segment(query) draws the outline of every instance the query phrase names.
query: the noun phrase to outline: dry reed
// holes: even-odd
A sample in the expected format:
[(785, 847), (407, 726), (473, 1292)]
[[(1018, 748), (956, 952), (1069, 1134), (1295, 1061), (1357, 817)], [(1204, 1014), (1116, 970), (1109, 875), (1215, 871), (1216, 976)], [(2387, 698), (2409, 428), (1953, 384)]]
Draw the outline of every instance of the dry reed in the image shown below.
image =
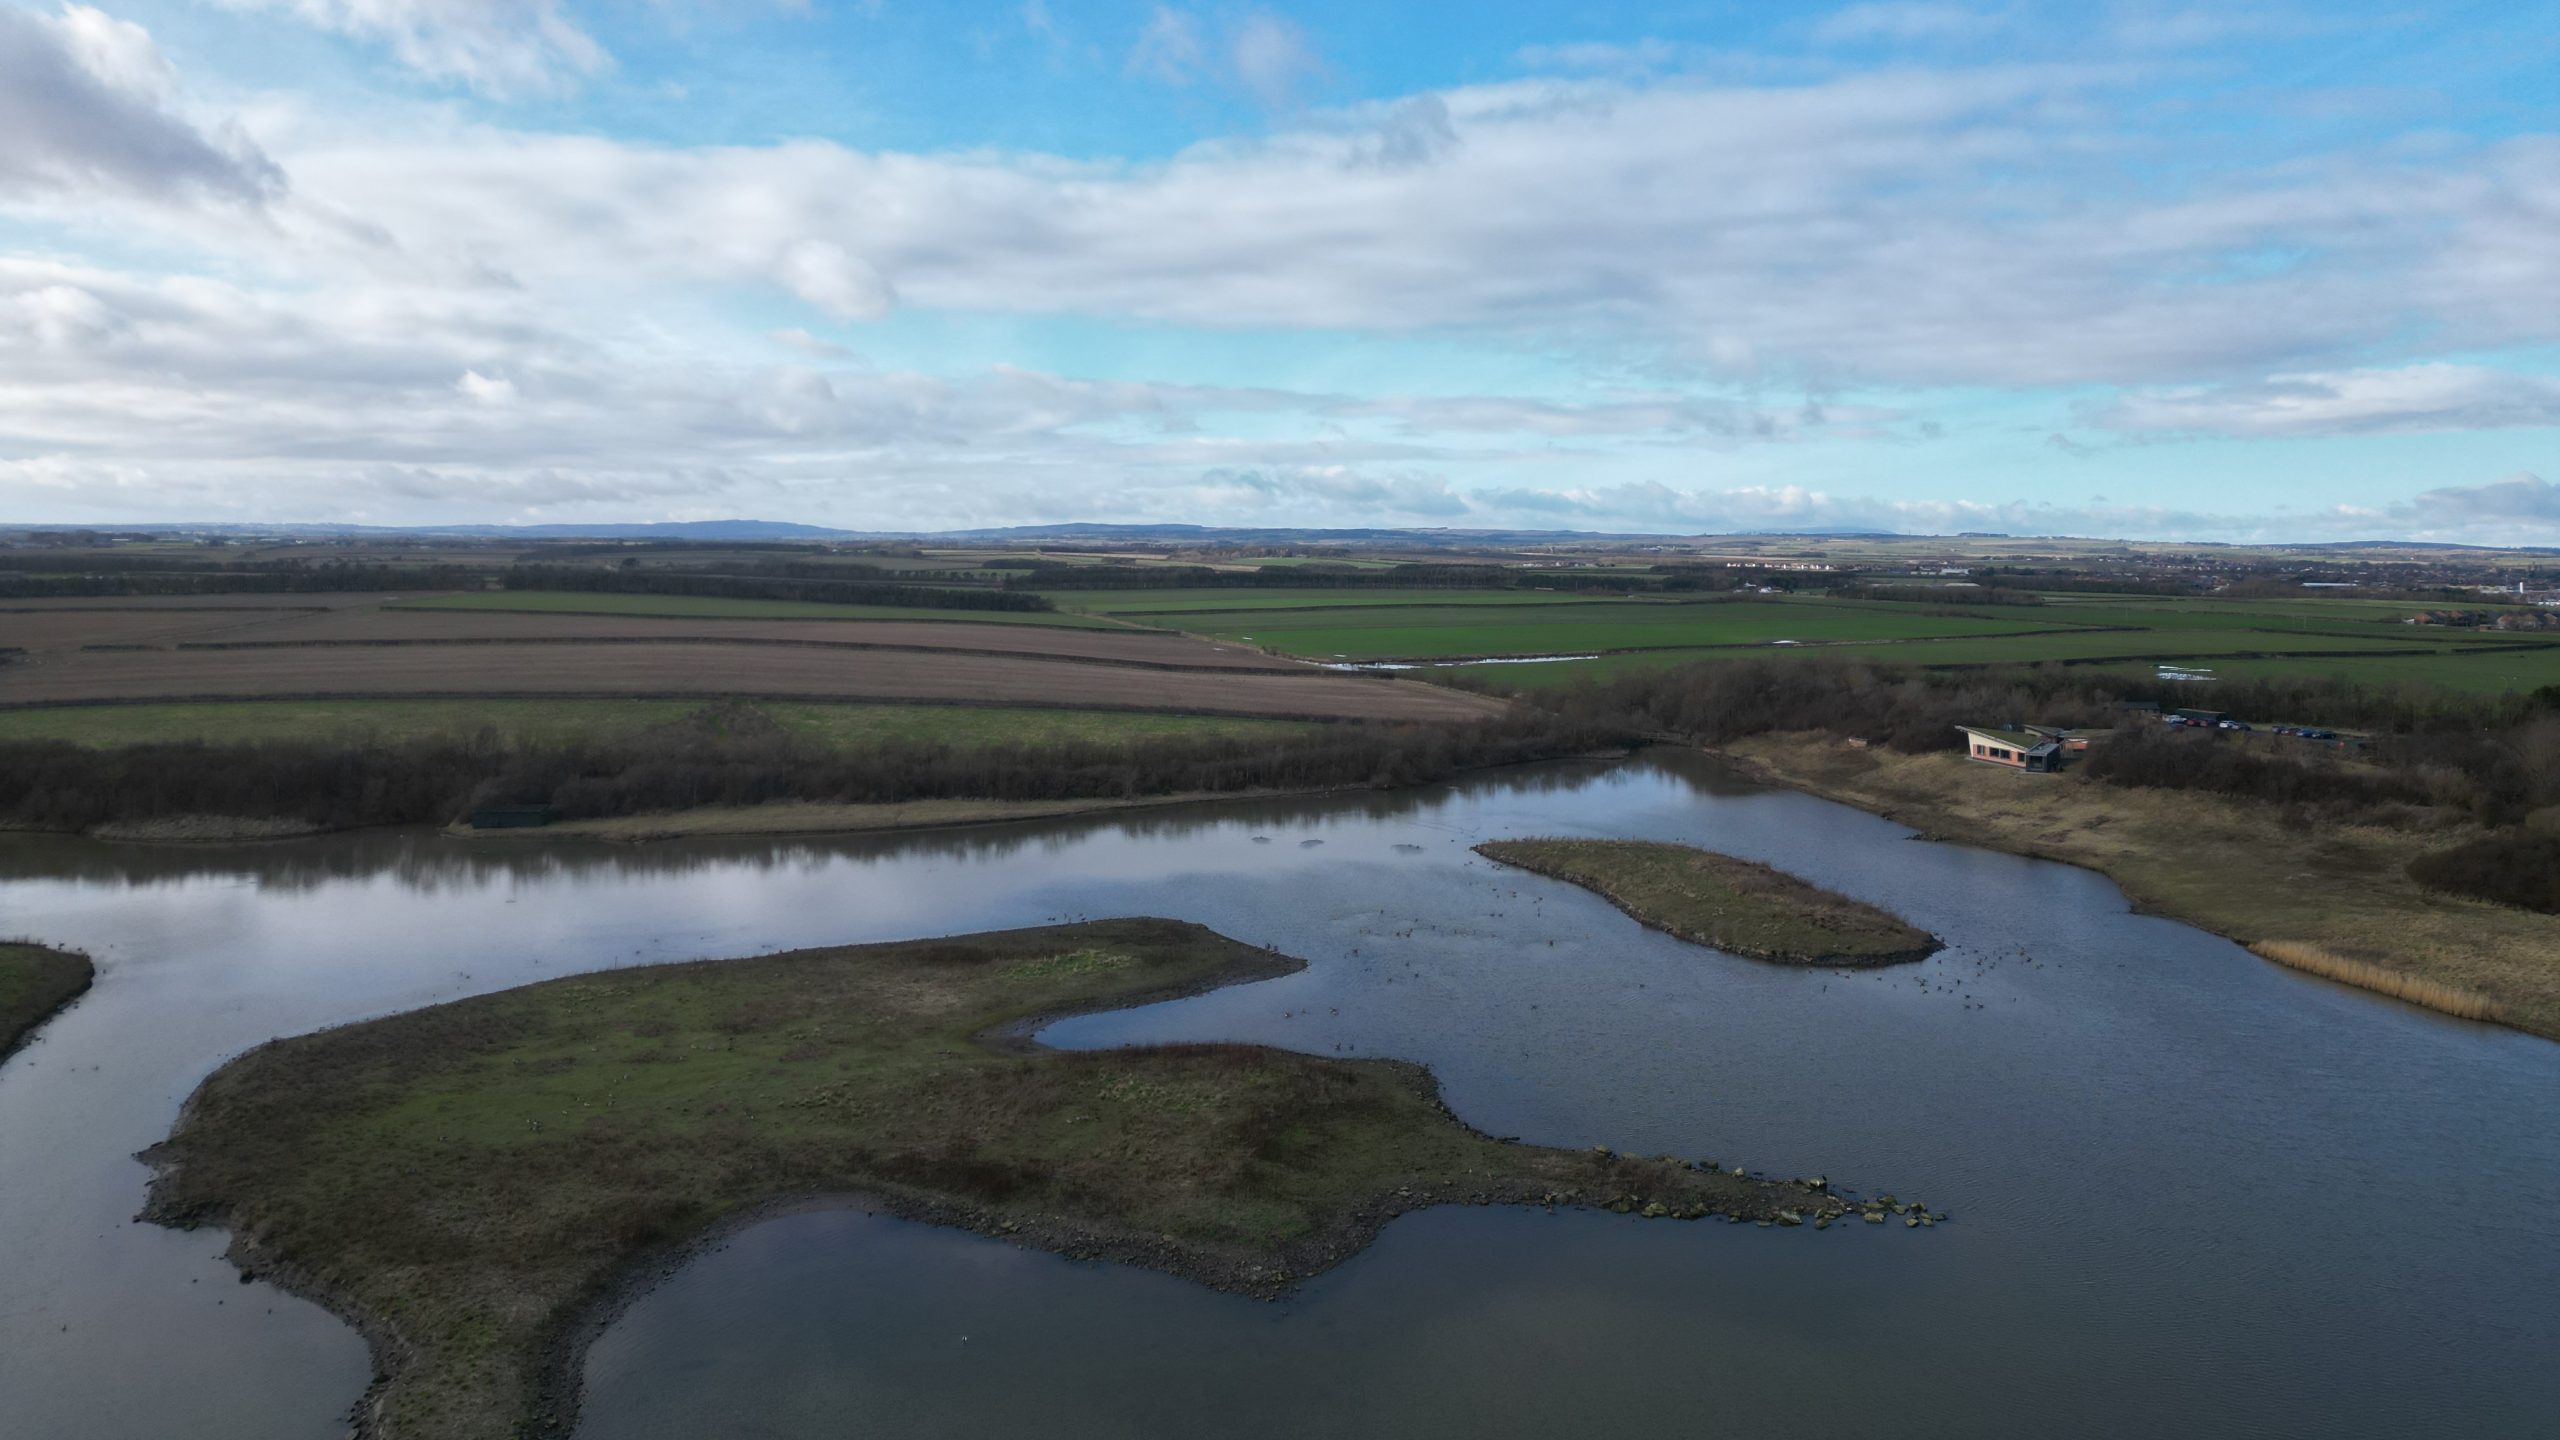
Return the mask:
[(2492, 1021), (2500, 1019), (2498, 1008), (2488, 997), (2456, 985), (2404, 974), (2371, 962), (2342, 956), (2312, 943), (2288, 940), (2268, 940), (2252, 943), (2248, 948), (2262, 957), (2288, 967), (2466, 1019)]

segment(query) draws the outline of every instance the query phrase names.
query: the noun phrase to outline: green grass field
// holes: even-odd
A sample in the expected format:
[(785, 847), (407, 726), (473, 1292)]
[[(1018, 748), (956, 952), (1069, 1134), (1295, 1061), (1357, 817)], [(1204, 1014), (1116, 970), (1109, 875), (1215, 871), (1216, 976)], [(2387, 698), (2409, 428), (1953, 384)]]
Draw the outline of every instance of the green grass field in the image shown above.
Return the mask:
[[(1513, 688), (1538, 689), (1694, 663), (1744, 658), (1809, 657), (1919, 665), (1986, 665), (2121, 660), (2141, 668), (2166, 660), (2214, 667), (2218, 673), (2325, 674), (2384, 682), (2406, 679), (2488, 693), (2560, 682), (2560, 650), (2540, 650), (2512, 645), (2446, 644), (2429, 633), (2395, 626), (2362, 636), (2223, 628), (1922, 640), (1900, 643), (1692, 650), (1614, 655), (1542, 665), (1477, 669), (1467, 672)], [(2240, 657), (2250, 651), (2338, 651), (2329, 655)], [(2441, 647), (2424, 654), (2399, 653), (2432, 645)]]
[[(518, 745), (577, 739), (623, 740), (702, 710), (700, 702), (676, 700), (542, 699), (385, 699), (316, 701), (254, 701), (70, 706), (0, 711), (0, 740), (63, 740), (100, 747), (167, 741), (354, 740), (397, 742), (473, 733), (488, 726)], [(960, 746), (1062, 742), (1130, 743), (1167, 738), (1288, 736), (1312, 728), (1299, 722), (1177, 715), (1014, 707), (777, 702), (758, 707), (788, 730), (807, 739), (847, 749), (893, 741), (930, 741)]]
[(2194, 657), (2197, 665), (2210, 668), (2217, 677), (2333, 677), (2373, 684), (2413, 684), (2483, 694), (2533, 690), (2560, 683), (2560, 649), (2510, 647), (2474, 648), (2424, 656), (2337, 656), (2248, 659)]
[(385, 608), (409, 610), (462, 610), (572, 614), (602, 614), (708, 618), (926, 621), (1102, 627), (1109, 623), (1093, 616), (1056, 612), (977, 610), (730, 598), (626, 594), (603, 592), (473, 591), (402, 602)]
[[(2514, 644), (2514, 638), (2400, 624), (2414, 606), (2397, 602), (2258, 599), (2227, 601), (2126, 596), (2065, 596), (2041, 606), (1965, 606), (1958, 591), (1944, 605), (1805, 597), (1627, 600), (1562, 592), (1515, 591), (1344, 590), (1137, 591), (1060, 594), (1060, 604), (1316, 660), (1362, 661), (1592, 653), (1600, 659), (1506, 670), (1503, 680), (1529, 689), (1589, 676), (1745, 654), (1789, 652), (1785, 641), (1802, 642), (1803, 653), (1940, 665), (2171, 658), (2306, 651), (2454, 651)], [(2540, 673), (2529, 664), (2510, 668), (2517, 674)]]
[(1179, 588), (1117, 591), (1055, 591), (1047, 596), (1063, 610), (1136, 618), (1192, 629), (1178, 617), (1247, 614), (1278, 610), (1370, 609), (1387, 607), (1538, 606), (1627, 603), (1614, 597), (1547, 591), (1342, 588), (1338, 589), (1257, 589)]
[(2040, 627), (2037, 619), (1981, 618), (1812, 602), (1742, 602), (1711, 604), (1599, 603), (1530, 607), (1505, 613), (1478, 606), (1407, 606), (1151, 618), (1190, 631), (1257, 645), (1281, 653), (1320, 660), (1523, 655), (1722, 645), (1765, 646), (1781, 640), (1814, 641), (2009, 634)]

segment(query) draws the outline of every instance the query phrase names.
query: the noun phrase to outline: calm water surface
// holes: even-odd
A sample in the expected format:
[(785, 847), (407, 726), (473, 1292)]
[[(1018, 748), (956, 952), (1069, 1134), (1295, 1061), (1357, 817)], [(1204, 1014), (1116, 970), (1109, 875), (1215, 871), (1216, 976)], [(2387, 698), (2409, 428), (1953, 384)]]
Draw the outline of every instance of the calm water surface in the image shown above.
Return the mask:
[[(213, 852), (115, 849), (45, 839), (0, 845), (0, 929), (91, 950), (100, 986), (0, 1073), (0, 1429), (7, 1436), (334, 1437), (368, 1373), (362, 1345), (337, 1321), (220, 1264), (221, 1237), (129, 1224), (147, 1177), (130, 1154), (160, 1138), (201, 1076), (262, 1039), (594, 967), (1140, 912), (1185, 917), (1310, 959), (1301, 976), (1052, 1027), (1049, 1042), (1080, 1047), (1209, 1037), (1428, 1062), (1470, 1123), (1537, 1142), (1674, 1152), (1922, 1198), (1956, 1218), (1931, 1232), (1854, 1225), (1821, 1233), (1479, 1209), (1438, 1210), (1395, 1222), (1373, 1249), (1278, 1305), (855, 1212), (796, 1214), (749, 1229), (640, 1301), (594, 1349), (581, 1438), (953, 1436), (1013, 1425), (1057, 1436), (1524, 1436), (1764, 1422), (1815, 1435), (2553, 1435), (2560, 1395), (2560, 1045), (2430, 1015), (2285, 972), (2185, 926), (2131, 914), (2110, 883), (2081, 871), (1911, 839), (1899, 826), (1802, 796), (1734, 786), (1693, 765), (1653, 763), (1516, 773), (1425, 792), (899, 838), (616, 848), (381, 835)], [(1546, 832), (1679, 839), (1770, 862), (1902, 912), (1954, 944), (1927, 964), (1865, 976), (1761, 966), (1668, 941), (1577, 890), (1477, 860), (1473, 841)]]

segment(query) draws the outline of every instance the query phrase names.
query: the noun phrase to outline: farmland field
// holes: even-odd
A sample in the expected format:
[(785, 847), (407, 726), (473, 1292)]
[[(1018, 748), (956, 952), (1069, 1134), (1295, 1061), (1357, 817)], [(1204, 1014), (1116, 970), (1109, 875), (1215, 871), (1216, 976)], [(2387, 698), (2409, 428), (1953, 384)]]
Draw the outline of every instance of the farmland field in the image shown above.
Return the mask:
[(834, 604), (819, 602), (598, 592), (474, 591), (438, 595), (400, 602), (397, 608), (407, 609), (771, 619), (870, 619), (1077, 626), (1103, 626), (1110, 622), (1087, 616), (1067, 613)]
[[(1168, 617), (1162, 622), (1195, 629), (1176, 617), (1287, 610), (1363, 609), (1384, 607), (1545, 606), (1626, 603), (1621, 597), (1560, 592), (1500, 590), (1344, 588), (1340, 589), (1227, 589), (1202, 587), (1119, 591), (1056, 591), (1048, 597), (1062, 609), (1125, 617)], [(1644, 603), (1667, 607), (1681, 602), (1653, 601)]]
[(1420, 684), (1313, 672), (1175, 672), (1027, 656), (883, 651), (834, 652), (749, 644), (429, 645), (425, 646), (82, 652), (47, 665), (0, 667), (0, 704), (53, 704), (89, 700), (169, 700), (400, 696), (553, 696), (741, 697), (812, 700), (942, 700), (1318, 719), (1464, 719), (1494, 712), (1499, 704)]
[[(179, 702), (235, 701), (659, 699), (680, 705), (728, 695), (780, 702), (934, 702), (1017, 710), (1098, 710), (1294, 720), (1472, 718), (1500, 711), (1501, 702), (1406, 681), (1340, 675), (1233, 644), (1106, 622), (1060, 625), (1008, 624), (1005, 612), (926, 612), (886, 607), (784, 606), (778, 619), (753, 602), (680, 602), (731, 611), (723, 617), (392, 604), (395, 597), (334, 597), (326, 606), (253, 608), (106, 603), (0, 610), (0, 673), (0, 708), (155, 701), (155, 709), (103, 724), (140, 739), (145, 716), (212, 725), (205, 716), (160, 708)], [(492, 592), (473, 601), (520, 601), (540, 595)]]
[(1363, 660), (1432, 657), (1494, 656), (1866, 639), (1884, 640), (1959, 635), (2005, 635), (2045, 627), (2040, 619), (1981, 618), (1812, 602), (1691, 604), (1602, 602), (1563, 606), (1533, 606), (1506, 613), (1479, 606), (1403, 606), (1247, 615), (1154, 617), (1190, 631), (1308, 658)]
[[(893, 648), (1066, 657), (1152, 667), (1284, 670), (1302, 667), (1240, 645), (1223, 645), (1161, 631), (1030, 626), (934, 620), (759, 619), (429, 610), (401, 608), (256, 615), (219, 622), (228, 628), (168, 635), (167, 641), (181, 647), (200, 645), (348, 646), (378, 644), (674, 640), (782, 645)], [(136, 618), (210, 625), (210, 617), (154, 616), (35, 616), (72, 644), (93, 643), (73, 621), (122, 622)], [(18, 627), (0, 622), (0, 637), (14, 636)]]
[[(2331, 651), (2345, 664), (2361, 653), (2401, 652), (2414, 659), (2471, 650), (2508, 650), (2531, 641), (2525, 636), (2406, 625), (2417, 602), (2274, 598), (2234, 599), (2062, 594), (2039, 605), (1966, 605), (1963, 591), (1950, 591), (1945, 604), (1815, 596), (1627, 600), (1614, 596), (1515, 590), (1446, 591), (1331, 589), (1061, 592), (1058, 604), (1322, 662), (1421, 661), (1421, 678), (1448, 678), (1431, 661), (1548, 655), (1597, 657), (1505, 668), (1497, 683), (1529, 690), (1594, 677), (1749, 654), (1808, 653), (1927, 665), (2132, 661), (2236, 655), (2276, 658)], [(2488, 670), (2447, 672), (2466, 688), (2495, 687), (2544, 673), (2538, 662), (2488, 662)]]
[(2375, 684), (2415, 684), (2483, 694), (2533, 690), (2560, 684), (2560, 647), (2478, 647), (2417, 656), (2335, 656), (2225, 659), (2203, 656), (2200, 661), (2218, 678), (2297, 677), (2333, 677)]
[(1810, 656), (1929, 666), (2024, 664), (2188, 661), (2216, 666), (2221, 673), (2329, 674), (2379, 680), (2410, 678), (2475, 690), (2529, 689), (2560, 679), (2560, 652), (2522, 644), (2448, 640), (2443, 633), (2390, 625), (2363, 634), (2254, 629), (2235, 627), (2137, 631), (2120, 630), (1907, 640), (1899, 643), (1708, 649), (1619, 654), (1500, 670), (1500, 684), (1521, 688), (1540, 688), (1702, 661), (1775, 656)]

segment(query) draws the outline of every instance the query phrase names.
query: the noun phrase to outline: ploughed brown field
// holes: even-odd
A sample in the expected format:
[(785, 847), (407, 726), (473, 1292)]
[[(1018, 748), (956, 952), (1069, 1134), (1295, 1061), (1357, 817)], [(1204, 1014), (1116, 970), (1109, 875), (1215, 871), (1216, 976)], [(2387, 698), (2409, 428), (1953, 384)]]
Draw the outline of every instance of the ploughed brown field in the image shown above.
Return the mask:
[(391, 594), (368, 592), (251, 592), (247, 593), (146, 596), (38, 597), (10, 598), (0, 602), (0, 617), (39, 612), (148, 612), (226, 610), (302, 611), (353, 607), (368, 608), (406, 600), (413, 601), (426, 592)]
[[(339, 645), (447, 640), (483, 643), (585, 639), (619, 642), (650, 639), (834, 646), (864, 646), (1078, 658), (1144, 665), (1301, 672), (1308, 666), (1239, 646), (1168, 633), (946, 621), (722, 619), (633, 615), (343, 609), (281, 614), (216, 634), (175, 634), (171, 643), (216, 643), (228, 645)], [(74, 617), (0, 616), (0, 644), (23, 619), (68, 620)], [(158, 620), (203, 625), (195, 616), (160, 616)]]
[(1457, 720), (1499, 713), (1501, 702), (1412, 682), (1341, 674), (1206, 640), (1161, 633), (1019, 625), (887, 620), (767, 620), (382, 609), (386, 596), (255, 597), (263, 605), (100, 604), (0, 608), (0, 648), (27, 652), (0, 666), (0, 705), (148, 700), (364, 696), (743, 696), (798, 699), (951, 701), (1334, 719)]
[(274, 624), (302, 618), (319, 618), (322, 612), (191, 610), (160, 610), (0, 612), (0, 648), (34, 651), (73, 650), (96, 644), (171, 644), (232, 638), (236, 632), (265, 629)]

